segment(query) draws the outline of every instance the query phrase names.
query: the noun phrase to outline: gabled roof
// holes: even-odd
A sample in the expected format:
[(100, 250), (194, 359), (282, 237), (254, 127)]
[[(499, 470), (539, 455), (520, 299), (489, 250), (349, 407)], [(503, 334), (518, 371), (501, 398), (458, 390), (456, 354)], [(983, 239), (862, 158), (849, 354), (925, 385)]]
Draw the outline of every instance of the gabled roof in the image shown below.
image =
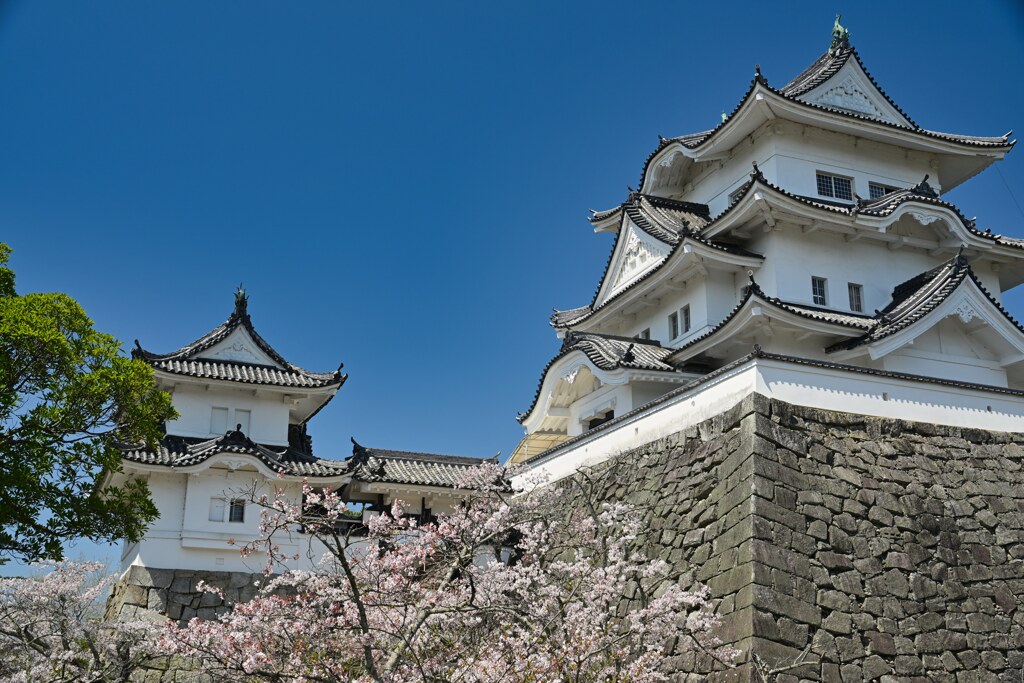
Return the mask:
[(831, 47), (806, 69), (778, 91), (783, 95), (792, 98), (798, 98), (808, 93), (822, 85), (837, 75), (852, 57), (878, 93), (915, 129), (919, 129), (918, 125), (885, 93), (868, 71), (856, 50), (847, 41), (845, 43)]
[[(225, 322), (191, 343), (173, 352), (161, 354), (147, 351), (135, 340), (136, 347), (132, 352), (132, 357), (143, 360), (158, 370), (177, 375), (241, 383), (288, 387), (315, 388), (340, 387), (348, 377), (341, 372), (341, 364), (336, 372), (324, 373), (310, 372), (287, 361), (256, 332), (247, 311), (248, 296), (241, 289), (236, 293), (234, 310)], [(272, 361), (273, 365), (248, 361), (205, 357), (205, 354), (237, 330), (242, 330), (252, 341), (255, 346)]]
[(195, 466), (221, 453), (237, 454), (252, 456), (275, 472), (293, 476), (312, 477), (336, 477), (346, 474), (350, 468), (345, 462), (319, 459), (294, 447), (271, 447), (255, 443), (239, 431), (230, 431), (223, 436), (207, 440), (174, 436), (166, 436), (154, 451), (141, 446), (133, 446), (122, 449), (122, 459), (142, 464), (178, 468)]
[(875, 315), (876, 322), (872, 329), (862, 336), (834, 344), (825, 350), (829, 352), (849, 349), (876, 342), (893, 335), (915, 324), (943, 303), (965, 282), (971, 282), (1005, 318), (1023, 334), (1024, 329), (991, 295), (974, 273), (965, 257), (960, 253), (950, 260), (895, 287), (893, 291), (891, 304)]
[(541, 373), (533, 399), (529, 408), (516, 418), (522, 423), (536, 407), (548, 372), (559, 361), (574, 352), (582, 352), (594, 366), (604, 371), (631, 370), (672, 373), (678, 371), (664, 360), (672, 353), (672, 349), (664, 348), (658, 341), (592, 333), (570, 332), (565, 338), (559, 353), (547, 363)]
[(710, 224), (707, 205), (676, 201), (632, 191), (626, 201), (619, 206), (609, 210), (595, 213), (590, 220), (594, 222), (604, 221), (617, 215), (628, 217), (640, 230), (673, 248), (661, 262), (598, 305), (598, 300), (612, 264), (620, 240), (626, 231), (620, 229), (613, 244), (590, 305), (562, 311), (556, 309), (550, 318), (550, 324), (556, 328), (563, 328), (580, 322), (650, 277), (657, 272), (669, 261), (686, 239), (723, 254), (760, 259), (764, 257), (737, 246), (705, 238), (699, 233)]
[(363, 447), (353, 439), (353, 456), (344, 462), (350, 466), (354, 480), (370, 483), (384, 483), (452, 488), (474, 488), (478, 485), (488, 485), (496, 482), (475, 482), (467, 479), (467, 475), (475, 468), (485, 464), (497, 464), (497, 456), (490, 458), (476, 458)]
[(624, 203), (609, 210), (593, 213), (589, 220), (593, 223), (602, 222), (619, 215), (625, 214), (643, 231), (667, 244), (676, 244), (682, 236), (698, 232), (710, 220), (708, 205), (673, 200), (666, 198), (643, 194), (633, 191)]
[[(866, 68), (855, 49), (848, 42), (832, 48), (781, 89), (771, 87), (758, 66), (747, 90), (733, 110), (713, 129), (667, 138), (661, 137), (658, 145), (647, 158), (643, 166), (639, 188), (644, 189), (651, 163), (662, 151), (673, 145), (680, 145), (686, 150), (698, 150), (729, 127), (756, 93), (770, 97), (776, 96), (805, 110), (825, 112), (854, 120), (868, 122), (893, 130), (904, 131), (916, 136), (949, 142), (971, 148), (982, 148), (996, 150), (1013, 147), (1009, 132), (1001, 136), (974, 136), (946, 133), (924, 129), (914, 122), (878, 85)], [(802, 97), (830, 80), (852, 59), (860, 69), (881, 97), (907, 121), (907, 125), (879, 118), (847, 109), (805, 101)]]

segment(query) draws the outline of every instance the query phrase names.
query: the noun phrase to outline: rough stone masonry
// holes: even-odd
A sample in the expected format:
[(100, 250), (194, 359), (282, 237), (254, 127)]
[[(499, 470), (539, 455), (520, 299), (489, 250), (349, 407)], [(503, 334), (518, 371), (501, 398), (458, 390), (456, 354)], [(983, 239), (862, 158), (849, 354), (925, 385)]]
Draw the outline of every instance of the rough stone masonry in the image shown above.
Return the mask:
[[(697, 581), (708, 584), (725, 622), (720, 637), (744, 651), (739, 668), (706, 676), (677, 674), (676, 680), (809, 681), (1024, 681), (1024, 434), (999, 433), (815, 410), (751, 395), (729, 411), (694, 427), (616, 456), (588, 475), (603, 483), (606, 498), (633, 502), (645, 512), (647, 531), (641, 542), (648, 556), (667, 560), (684, 585)], [(673, 652), (675, 670), (711, 672), (721, 668), (705, 657)], [(763, 676), (751, 662), (760, 659)]]

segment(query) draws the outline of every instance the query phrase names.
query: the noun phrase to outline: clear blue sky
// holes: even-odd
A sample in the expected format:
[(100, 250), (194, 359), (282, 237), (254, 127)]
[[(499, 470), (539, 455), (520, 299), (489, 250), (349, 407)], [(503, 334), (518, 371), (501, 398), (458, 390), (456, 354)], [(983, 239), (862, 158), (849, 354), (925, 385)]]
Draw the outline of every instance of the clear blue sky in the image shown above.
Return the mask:
[[(371, 446), (472, 455), (508, 454), (522, 433), (513, 416), (529, 405), (542, 367), (560, 345), (546, 323), (550, 309), (588, 304), (611, 243), (610, 235), (592, 235), (585, 211), (619, 204), (658, 138), (708, 129), (737, 104), (759, 63), (770, 83), (780, 86), (826, 50), (837, 10), (874, 78), (921, 126), (983, 136), (1024, 129), (1024, 5), (1016, 1), (851, 3), (540, 2), (390, 3), (301, 2), (0, 2), (0, 239), (12, 244), (20, 291), (65, 291), (80, 301), (101, 329), (159, 352), (177, 348), (226, 319), (236, 284), (244, 280), (256, 328), (291, 361), (313, 370), (332, 370), (343, 360), (351, 380), (310, 426), (319, 456), (340, 458), (350, 454), (349, 436)], [(982, 227), (1022, 238), (1024, 201), (1024, 149), (948, 196)], [(1024, 296), (1010, 295), (1010, 309), (1024, 318)]]

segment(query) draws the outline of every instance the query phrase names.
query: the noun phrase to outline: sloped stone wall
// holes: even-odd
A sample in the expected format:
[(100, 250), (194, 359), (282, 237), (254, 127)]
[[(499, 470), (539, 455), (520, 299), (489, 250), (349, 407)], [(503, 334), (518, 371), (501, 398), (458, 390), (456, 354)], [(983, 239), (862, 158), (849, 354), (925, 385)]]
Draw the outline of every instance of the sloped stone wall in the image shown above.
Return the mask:
[(106, 618), (125, 620), (142, 618), (162, 621), (167, 617), (183, 623), (193, 618), (213, 619), (227, 609), (219, 596), (199, 590), (198, 585), (201, 581), (223, 589), (228, 603), (247, 601), (255, 596), (257, 589), (256, 582), (261, 578), (262, 574), (151, 568), (132, 566), (115, 585), (106, 605)]
[[(607, 498), (630, 501), (644, 509), (648, 529), (641, 543), (648, 555), (669, 561), (685, 586), (696, 579), (709, 585), (725, 622), (720, 636), (745, 652), (739, 668), (711, 675), (712, 680), (763, 680), (750, 661), (759, 658), (773, 681), (1023, 681), (1024, 657), (1024, 434), (1005, 434), (827, 412), (788, 405), (754, 395), (726, 413), (696, 427), (621, 454), (583, 477), (600, 483)], [(671, 663), (679, 670), (713, 671), (716, 667), (709, 659), (673, 651)], [(703, 675), (678, 675), (677, 680), (705, 680)]]

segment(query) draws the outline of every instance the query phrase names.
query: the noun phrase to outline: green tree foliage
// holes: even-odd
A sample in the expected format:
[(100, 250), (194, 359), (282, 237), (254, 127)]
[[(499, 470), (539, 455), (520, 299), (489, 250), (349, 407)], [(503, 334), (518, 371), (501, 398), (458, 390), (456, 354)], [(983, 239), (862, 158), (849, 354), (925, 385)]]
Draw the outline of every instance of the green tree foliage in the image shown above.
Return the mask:
[(157, 514), (144, 481), (132, 480), (119, 486), (99, 488), (102, 477), (120, 470), (119, 444), (157, 443), (163, 422), (174, 416), (169, 394), (157, 389), (151, 368), (143, 362), (124, 357), (117, 339), (94, 330), (92, 321), (72, 298), (63, 294), (17, 294), (13, 270), (6, 266), (11, 249), (0, 243), (0, 563), (14, 557), (25, 560), (62, 559), (62, 542), (80, 537), (103, 542), (121, 538), (137, 540)]

